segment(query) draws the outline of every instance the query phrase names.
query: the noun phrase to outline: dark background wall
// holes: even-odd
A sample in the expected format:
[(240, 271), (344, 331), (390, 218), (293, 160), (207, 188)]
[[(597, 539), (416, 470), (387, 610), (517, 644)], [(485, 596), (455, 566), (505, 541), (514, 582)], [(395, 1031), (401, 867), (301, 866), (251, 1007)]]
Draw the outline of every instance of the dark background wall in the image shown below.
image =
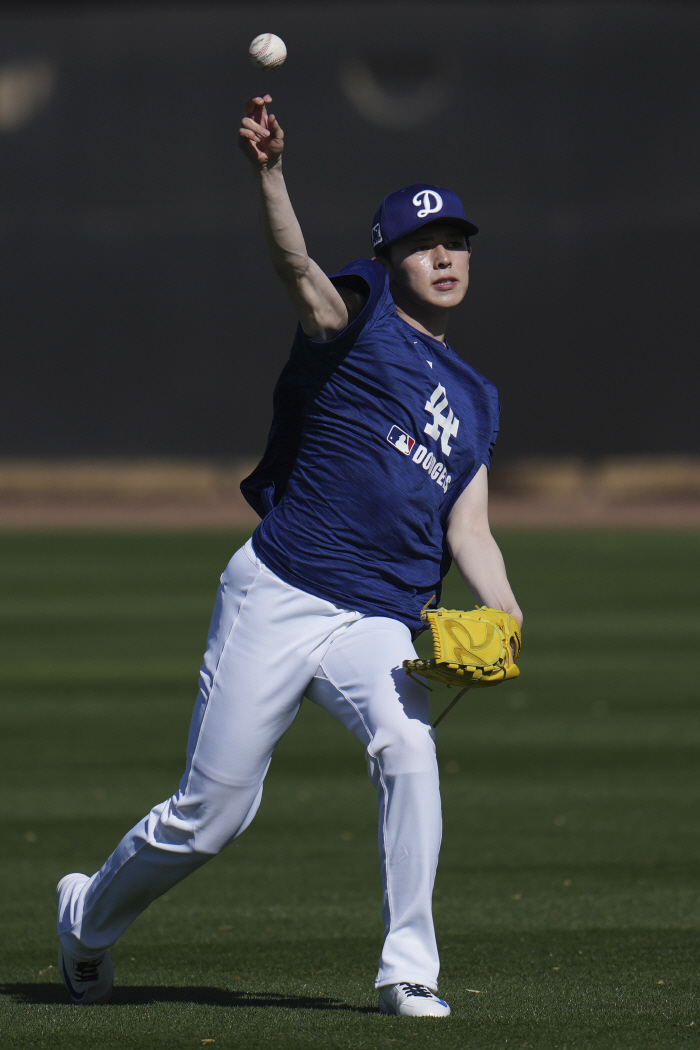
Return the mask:
[[(270, 89), (287, 138), (286, 175), (312, 253), (328, 269), (367, 253), (372, 212), (385, 193), (413, 181), (431, 181), (457, 188), (482, 231), (474, 241), (473, 284), (449, 334), (459, 352), (498, 383), (503, 407), (501, 454), (563, 453), (700, 452), (698, 335), (700, 7), (691, 3), (328, 2), (324, 3), (22, 7), (0, 9), (0, 276), (2, 291), (2, 382), (0, 386), (0, 455), (249, 455), (261, 450), (269, 423), (271, 389), (290, 345), (295, 322), (258, 241), (252, 178), (234, 143), (242, 102), (252, 93)], [(246, 53), (249, 40), (263, 30), (283, 36), (290, 54), (284, 68), (266, 75), (253, 70)]]

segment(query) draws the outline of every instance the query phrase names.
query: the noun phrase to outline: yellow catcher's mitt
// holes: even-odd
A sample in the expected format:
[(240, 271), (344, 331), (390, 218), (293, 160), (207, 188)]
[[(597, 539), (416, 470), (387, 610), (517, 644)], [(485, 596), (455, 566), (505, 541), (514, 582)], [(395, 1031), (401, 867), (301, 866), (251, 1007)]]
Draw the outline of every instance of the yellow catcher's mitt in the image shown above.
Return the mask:
[(521, 632), (517, 621), (509, 614), (501, 610), (478, 606), (472, 611), (440, 609), (432, 611), (422, 611), (422, 618), (428, 621), (432, 634), (435, 656), (428, 660), (406, 660), (402, 664), (409, 675), (418, 674), (425, 678), (436, 680), (449, 686), (456, 685), (469, 688), (491, 686), (518, 676), (520, 672), (515, 662), (521, 651)]

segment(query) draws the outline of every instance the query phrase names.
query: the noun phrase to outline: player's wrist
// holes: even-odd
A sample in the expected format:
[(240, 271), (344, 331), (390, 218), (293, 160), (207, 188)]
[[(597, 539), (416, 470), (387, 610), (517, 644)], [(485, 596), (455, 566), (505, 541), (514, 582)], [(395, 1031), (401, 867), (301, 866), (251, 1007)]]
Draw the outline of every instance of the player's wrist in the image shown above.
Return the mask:
[(264, 181), (273, 181), (281, 180), (282, 176), (282, 160), (280, 155), (272, 162), (267, 162), (256, 166), (255, 170), (260, 179)]
[(260, 165), (260, 170), (261, 174), (267, 177), (276, 177), (281, 174), (282, 166), (282, 159), (281, 155), (277, 155), (277, 156)]

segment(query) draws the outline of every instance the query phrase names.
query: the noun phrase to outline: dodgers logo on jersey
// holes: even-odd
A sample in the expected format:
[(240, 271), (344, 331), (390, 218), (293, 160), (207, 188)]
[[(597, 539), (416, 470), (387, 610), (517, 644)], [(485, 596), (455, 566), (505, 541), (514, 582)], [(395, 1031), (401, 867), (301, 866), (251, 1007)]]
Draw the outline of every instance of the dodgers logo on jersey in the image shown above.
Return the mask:
[[(425, 410), (431, 414), (433, 419), (425, 425), (424, 432), (436, 440), (440, 440), (442, 452), (446, 456), (450, 455), (452, 447), (449, 443), (450, 438), (458, 436), (459, 420), (454, 415), (453, 410), (449, 408), (446, 391), (442, 384), (438, 384), (425, 405)], [(448, 413), (444, 414), (448, 408)]]
[(443, 490), (446, 493), (452, 479), (448, 472), (447, 466), (438, 460), (432, 452), (428, 452), (426, 446), (419, 444), (412, 458), (412, 462), (421, 466), (427, 472), (428, 476), (440, 486)]
[(415, 207), (419, 208), (416, 214), (418, 218), (423, 218), (431, 214), (439, 212), (443, 206), (443, 200), (441, 196), (437, 191), (431, 190), (424, 190), (417, 193), (414, 197), (412, 202)]
[(405, 455), (409, 455), (416, 443), (414, 438), (411, 437), (397, 426), (393, 425), (387, 437), (387, 441)]

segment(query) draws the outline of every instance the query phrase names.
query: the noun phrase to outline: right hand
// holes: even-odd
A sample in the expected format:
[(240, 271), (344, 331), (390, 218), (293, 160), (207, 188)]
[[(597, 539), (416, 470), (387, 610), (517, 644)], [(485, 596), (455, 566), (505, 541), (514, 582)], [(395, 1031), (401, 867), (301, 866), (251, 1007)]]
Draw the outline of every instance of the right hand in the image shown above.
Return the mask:
[(244, 154), (257, 170), (272, 169), (280, 160), (283, 147), (284, 134), (274, 115), (267, 112), (267, 104), (272, 102), (271, 96), (267, 94), (263, 96), (256, 96), (248, 101), (239, 132), (239, 144)]

